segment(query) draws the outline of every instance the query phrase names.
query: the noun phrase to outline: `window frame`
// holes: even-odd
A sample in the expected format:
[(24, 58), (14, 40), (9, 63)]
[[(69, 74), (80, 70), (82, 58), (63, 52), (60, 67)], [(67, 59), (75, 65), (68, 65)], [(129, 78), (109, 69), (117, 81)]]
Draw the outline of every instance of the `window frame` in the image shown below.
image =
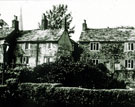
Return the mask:
[(91, 59), (91, 61), (94, 65), (98, 65), (99, 64), (99, 60), (97, 59)]
[(51, 57), (44, 57), (44, 63), (50, 63), (51, 61), (50, 62)]
[(125, 61), (125, 68), (128, 69), (134, 69), (134, 60), (132, 59), (128, 59), (126, 60)]
[(22, 56), (20, 59), (21, 64), (29, 64), (29, 57), (27, 56)]
[(48, 47), (47, 45), (48, 49), (50, 49), (52, 48), (52, 43), (48, 43)]
[(128, 42), (127, 45), (128, 45), (127, 48), (128, 51), (133, 51), (134, 49), (134, 43), (132, 42)]
[(90, 50), (93, 51), (99, 51), (100, 49), (100, 43), (98, 42), (90, 42)]

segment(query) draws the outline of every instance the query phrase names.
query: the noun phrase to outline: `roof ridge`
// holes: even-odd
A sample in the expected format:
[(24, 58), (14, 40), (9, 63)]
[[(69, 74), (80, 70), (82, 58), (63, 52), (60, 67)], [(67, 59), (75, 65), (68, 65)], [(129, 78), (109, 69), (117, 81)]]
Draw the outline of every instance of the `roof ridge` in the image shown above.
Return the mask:
[(101, 30), (114, 29), (135, 29), (135, 27), (131, 26), (122, 26), (118, 27), (112, 27), (100, 28), (87, 28), (87, 30)]

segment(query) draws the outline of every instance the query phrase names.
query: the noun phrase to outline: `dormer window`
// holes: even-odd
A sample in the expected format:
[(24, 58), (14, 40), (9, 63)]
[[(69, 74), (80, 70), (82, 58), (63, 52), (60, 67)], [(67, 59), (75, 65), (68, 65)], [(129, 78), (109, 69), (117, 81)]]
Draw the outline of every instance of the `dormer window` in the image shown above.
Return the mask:
[(97, 42), (94, 42), (90, 43), (90, 50), (99, 50), (99, 43)]

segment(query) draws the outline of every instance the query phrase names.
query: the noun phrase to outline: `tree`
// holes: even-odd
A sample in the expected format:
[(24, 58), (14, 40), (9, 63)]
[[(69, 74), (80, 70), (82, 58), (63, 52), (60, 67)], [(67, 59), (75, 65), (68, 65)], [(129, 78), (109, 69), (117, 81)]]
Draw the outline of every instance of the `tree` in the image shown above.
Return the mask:
[(67, 22), (67, 26), (66, 24), (67, 27), (67, 31), (68, 29), (69, 33), (74, 33), (74, 27), (70, 28), (70, 24), (71, 24), (73, 17), (72, 19), (71, 13), (66, 12), (68, 11), (68, 6), (63, 4), (61, 5), (62, 4), (58, 5), (53, 5), (53, 8), (50, 10), (46, 11), (46, 15), (48, 20), (48, 27), (52, 29), (57, 29), (62, 28), (62, 23), (64, 18), (66, 17)]

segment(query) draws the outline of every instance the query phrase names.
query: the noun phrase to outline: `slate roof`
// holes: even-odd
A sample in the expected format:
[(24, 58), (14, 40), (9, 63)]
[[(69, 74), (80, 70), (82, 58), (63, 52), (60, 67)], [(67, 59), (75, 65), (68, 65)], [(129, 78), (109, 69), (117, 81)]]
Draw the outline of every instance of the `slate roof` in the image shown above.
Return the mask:
[(131, 27), (118, 27), (116, 28), (110, 28), (94, 29), (88, 29), (85, 31), (81, 32), (81, 34), (79, 39), (80, 43), (82, 41), (88, 42), (89, 41), (135, 41), (135, 28)]
[(0, 26), (7, 26), (8, 24), (2, 19), (0, 19)]
[(15, 30), (12, 28), (1, 28), (0, 31), (0, 39), (4, 39), (6, 37), (12, 32)]
[(62, 34), (63, 34), (64, 30), (60, 29), (56, 29), (50, 30), (52, 29), (41, 30), (37, 29), (35, 30), (31, 30), (22, 32), (21, 37), (20, 37), (16, 40), (21, 41), (58, 41)]
[(3, 39), (9, 35), (14, 29), (13, 28), (9, 28), (7, 23), (2, 19), (0, 19), (0, 39)]

